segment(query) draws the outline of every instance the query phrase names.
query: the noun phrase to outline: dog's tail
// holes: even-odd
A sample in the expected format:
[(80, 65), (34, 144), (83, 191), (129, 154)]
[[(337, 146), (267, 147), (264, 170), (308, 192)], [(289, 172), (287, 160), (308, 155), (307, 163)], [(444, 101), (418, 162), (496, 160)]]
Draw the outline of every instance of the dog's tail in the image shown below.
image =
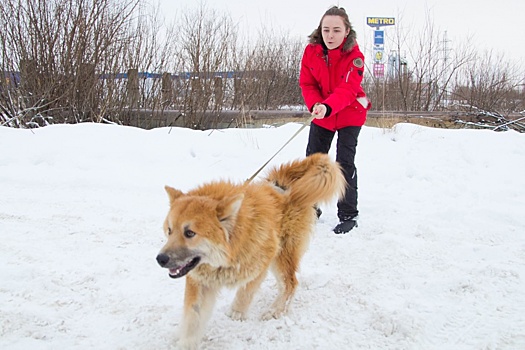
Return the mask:
[(290, 203), (296, 206), (312, 206), (318, 203), (328, 202), (335, 198), (340, 199), (344, 195), (346, 187), (346, 182), (342, 171), (338, 163), (334, 162), (327, 154), (317, 153), (307, 157), (302, 160), (298, 160), (287, 163), (272, 169), (267, 176), (267, 180), (284, 190), (288, 195), (288, 199)]

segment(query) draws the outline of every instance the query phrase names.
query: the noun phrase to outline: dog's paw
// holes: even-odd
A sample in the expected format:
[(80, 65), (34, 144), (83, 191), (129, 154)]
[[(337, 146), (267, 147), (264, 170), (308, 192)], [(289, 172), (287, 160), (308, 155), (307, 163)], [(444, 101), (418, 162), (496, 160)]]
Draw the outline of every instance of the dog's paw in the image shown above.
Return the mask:
[(198, 341), (197, 341), (194, 339), (179, 339), (179, 340), (176, 344), (175, 350), (198, 350), (199, 346), (198, 345)]
[(233, 310), (229, 310), (231, 311), (227, 312), (227, 316), (229, 316), (232, 320), (239, 321), (245, 321), (246, 319), (246, 314), (242, 312)]
[(281, 317), (283, 313), (282, 311), (274, 310), (270, 310), (262, 314), (261, 319), (261, 320), (266, 321), (274, 319), (277, 319)]

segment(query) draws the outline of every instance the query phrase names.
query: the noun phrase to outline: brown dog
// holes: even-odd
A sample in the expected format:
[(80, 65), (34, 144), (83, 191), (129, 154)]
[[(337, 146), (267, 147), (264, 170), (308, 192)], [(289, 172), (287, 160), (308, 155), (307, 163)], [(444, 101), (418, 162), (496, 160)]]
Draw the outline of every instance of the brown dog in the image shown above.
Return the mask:
[(237, 320), (245, 319), (247, 311), (255, 293), (264, 279), (269, 268), (275, 274), (279, 289), (277, 298), (268, 312), (262, 316), (266, 319), (277, 318), (286, 312), (297, 285), (296, 273), (302, 256), (307, 248), (315, 222), (315, 204), (329, 201), (344, 194), (346, 184), (340, 166), (324, 154), (314, 154), (300, 161), (294, 161), (272, 169), (264, 181), (257, 183), (234, 184), (225, 180), (202, 185), (186, 194), (173, 188), (165, 186), (170, 202), (170, 209), (164, 223), (164, 230), (168, 241), (158, 254), (157, 261), (163, 267), (169, 269), (170, 278), (186, 277), (184, 312), (178, 345), (181, 349), (197, 349), (204, 331), (205, 325), (211, 314), (217, 294), (221, 287), (239, 287), (231, 308), (230, 316)]

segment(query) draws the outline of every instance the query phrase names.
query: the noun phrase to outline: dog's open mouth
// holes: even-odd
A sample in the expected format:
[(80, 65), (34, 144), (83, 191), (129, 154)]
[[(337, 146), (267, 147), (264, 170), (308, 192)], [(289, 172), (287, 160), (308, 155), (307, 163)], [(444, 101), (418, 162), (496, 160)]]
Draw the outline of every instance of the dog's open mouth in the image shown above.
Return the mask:
[(187, 263), (181, 266), (173, 268), (169, 268), (169, 276), (172, 278), (179, 278), (184, 276), (188, 273), (198, 265), (201, 259), (200, 257), (196, 257), (192, 259)]

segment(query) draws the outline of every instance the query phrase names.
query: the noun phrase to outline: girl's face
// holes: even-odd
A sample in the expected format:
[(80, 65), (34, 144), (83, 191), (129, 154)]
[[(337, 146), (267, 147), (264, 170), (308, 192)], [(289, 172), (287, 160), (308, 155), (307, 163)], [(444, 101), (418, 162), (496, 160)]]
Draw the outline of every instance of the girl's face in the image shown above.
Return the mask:
[(345, 37), (349, 34), (350, 30), (345, 27), (342, 17), (333, 15), (328, 15), (323, 18), (322, 23), (322, 34), (323, 40), (328, 49), (331, 50), (336, 48), (340, 46), (344, 40)]

